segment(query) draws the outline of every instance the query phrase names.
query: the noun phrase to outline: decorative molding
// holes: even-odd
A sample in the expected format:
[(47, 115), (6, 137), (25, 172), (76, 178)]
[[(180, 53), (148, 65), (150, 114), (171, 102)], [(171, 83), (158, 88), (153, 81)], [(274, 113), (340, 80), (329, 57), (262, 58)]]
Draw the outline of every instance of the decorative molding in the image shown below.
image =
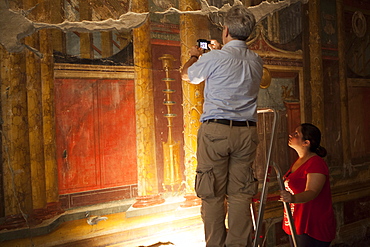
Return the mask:
[(55, 78), (72, 78), (95, 79), (129, 79), (133, 80), (135, 78), (134, 71), (134, 66), (116, 66), (94, 65), (76, 64), (72, 64), (56, 63), (54, 66), (54, 74)]
[(337, 203), (349, 201), (358, 199), (360, 198), (369, 196), (370, 192), (370, 181), (366, 181), (362, 183), (358, 183), (357, 181), (354, 183), (348, 182), (347, 184), (343, 184), (338, 186), (332, 186), (332, 192), (333, 204)]
[(137, 195), (137, 184), (130, 185), (126, 185), (118, 187), (97, 190), (87, 191), (67, 194), (59, 195), (59, 200), (61, 204), (61, 208), (64, 210), (68, 210), (73, 208), (92, 205), (100, 203), (105, 203), (109, 202), (135, 198)]
[(281, 59), (283, 58), (275, 57), (265, 56), (265, 57), (260, 54), (259, 54), (263, 59), (264, 65), (279, 66), (286, 67), (290, 67), (303, 68), (303, 61), (301, 60)]
[(256, 36), (251, 40), (247, 42), (247, 44), (251, 50), (253, 50), (259, 55), (263, 58), (267, 57), (270, 58), (286, 59), (295, 60), (303, 60), (303, 52), (300, 50), (295, 51), (295, 52), (283, 50), (273, 46), (268, 40), (266, 40), (263, 34), (265, 31), (262, 26), (257, 28), (256, 32)]
[(264, 64), (264, 68), (265, 66), (272, 74), (275, 72), (291, 73), (291, 72), (297, 75), (298, 76), (299, 90), (299, 97), (301, 116), (301, 122), (306, 122), (305, 115), (305, 107), (304, 109), (305, 101), (305, 96), (304, 98), (305, 93), (303, 77), (303, 67), (299, 66), (295, 66), (277, 65)]
[(349, 87), (370, 87), (370, 79), (351, 78), (347, 78), (347, 83)]
[(271, 83), (271, 75), (269, 69), (265, 67), (263, 67), (263, 73), (260, 85), (260, 88), (264, 89), (269, 87)]
[(352, 19), (352, 28), (357, 37), (362, 38), (366, 33), (367, 28), (367, 24), (366, 19), (364, 15), (361, 11), (357, 11), (353, 14)]

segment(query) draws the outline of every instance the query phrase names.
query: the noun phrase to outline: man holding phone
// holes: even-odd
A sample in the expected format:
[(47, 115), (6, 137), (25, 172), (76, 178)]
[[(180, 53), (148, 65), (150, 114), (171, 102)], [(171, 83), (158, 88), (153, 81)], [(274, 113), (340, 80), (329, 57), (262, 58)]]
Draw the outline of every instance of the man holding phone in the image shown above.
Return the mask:
[(209, 48), (210, 50), (209, 45), (211, 42), (205, 39), (199, 39), (197, 40), (198, 44), (198, 47), (204, 50), (209, 50)]
[[(203, 54), (203, 50), (197, 46), (190, 48), (190, 59), (184, 64), (182, 72), (182, 79), (197, 85), (205, 80), (203, 113), (200, 120), (202, 124), (198, 131), (196, 180), (195, 191), (202, 200), (201, 215), (204, 223), (206, 247), (240, 247), (251, 246), (251, 238), (252, 222), (249, 206), (253, 195), (257, 193), (258, 182), (254, 177), (252, 166), (255, 158), (258, 139), (256, 126), (257, 116), (257, 97), (263, 69), (262, 59), (255, 53), (248, 49), (246, 42), (255, 25), (255, 17), (246, 7), (239, 5), (231, 8), (227, 13), (224, 20), (224, 28), (222, 33), (223, 47), (216, 41), (212, 41), (209, 45), (211, 51)], [(225, 224), (226, 213), (228, 213), (228, 233)]]

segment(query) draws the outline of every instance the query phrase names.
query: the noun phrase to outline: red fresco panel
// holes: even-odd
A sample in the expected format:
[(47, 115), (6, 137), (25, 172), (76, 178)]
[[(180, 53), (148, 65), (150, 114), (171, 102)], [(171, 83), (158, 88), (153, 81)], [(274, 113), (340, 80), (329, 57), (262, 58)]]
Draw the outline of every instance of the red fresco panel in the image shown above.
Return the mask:
[(57, 157), (59, 176), (59, 188), (60, 194), (82, 191), (96, 188), (99, 184), (99, 177), (100, 169), (95, 156), (96, 148), (96, 125), (94, 122), (96, 118), (95, 106), (96, 90), (96, 85), (95, 80), (88, 80), (64, 79), (55, 81), (56, 99), (56, 114), (57, 118), (56, 125)]
[(100, 158), (102, 170), (102, 187), (108, 187), (126, 185), (137, 183), (136, 150), (136, 133), (134, 96), (134, 83), (131, 79), (126, 81), (120, 80), (103, 80), (99, 82), (99, 93), (98, 97), (99, 113), (99, 122)]
[(136, 145), (135, 99), (134, 90), (134, 80), (128, 80), (61, 79), (56, 79), (55, 84), (57, 160), (58, 164), (59, 190), (60, 195), (129, 185), (137, 184)]

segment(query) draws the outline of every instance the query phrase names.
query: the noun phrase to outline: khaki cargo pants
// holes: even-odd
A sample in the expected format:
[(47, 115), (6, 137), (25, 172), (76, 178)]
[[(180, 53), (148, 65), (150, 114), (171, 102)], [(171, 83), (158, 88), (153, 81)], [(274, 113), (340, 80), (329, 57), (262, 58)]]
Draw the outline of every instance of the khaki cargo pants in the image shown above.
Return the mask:
[[(258, 142), (257, 128), (253, 126), (232, 126), (211, 122), (205, 122), (200, 127), (198, 132), (197, 157), (198, 163), (196, 173), (195, 190), (198, 197), (202, 198), (201, 215), (204, 224), (206, 247), (239, 247), (252, 246), (251, 241), (252, 222), (250, 208), (251, 198), (257, 193), (258, 182), (254, 177), (254, 173), (252, 167), (256, 154), (256, 150)], [(226, 233), (225, 219), (228, 212), (228, 232)]]

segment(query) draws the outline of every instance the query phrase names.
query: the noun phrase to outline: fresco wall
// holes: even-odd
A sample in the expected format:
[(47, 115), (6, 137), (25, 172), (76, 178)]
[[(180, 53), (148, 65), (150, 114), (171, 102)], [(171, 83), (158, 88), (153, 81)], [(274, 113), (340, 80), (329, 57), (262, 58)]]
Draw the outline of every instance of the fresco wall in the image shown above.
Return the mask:
[[(193, 6), (189, 1), (134, 1), (133, 10), (140, 13), (128, 23), (122, 23), (129, 15), (129, 1), (106, 1), (105, 6), (99, 1), (55, 1), (43, 3), (31, 10), (27, 18), (10, 10), (30, 9), (34, 5), (32, 1), (1, 1), (1, 15), (17, 18), (7, 26), (14, 28), (1, 37), (1, 72), (2, 154), (3, 164), (2, 169), (1, 216), (17, 215), (16, 219), (24, 223), (24, 219), (19, 210), (31, 215), (36, 211), (42, 212), (44, 219), (70, 208), (121, 199), (144, 199), (153, 192), (155, 197), (166, 197), (174, 193), (191, 194), (194, 159), (194, 142), (185, 138), (195, 134), (187, 129), (197, 125), (189, 109), (200, 112), (196, 105), (201, 105), (202, 88), (189, 88), (180, 80), (179, 71), (189, 48), (199, 36), (203, 38), (219, 38), (221, 14), (212, 12), (207, 4)], [(286, 170), (294, 158), (286, 146), (288, 133), (301, 121), (320, 121), (323, 125), (324, 144), (329, 153), (327, 160), (332, 176), (333, 194), (339, 225), (338, 230), (343, 238), (351, 239), (346, 231), (352, 223), (357, 230), (365, 225), (357, 222), (369, 216), (364, 209), (369, 206), (369, 117), (365, 109), (369, 102), (368, 62), (369, 54), (369, 19), (367, 3), (347, 1), (343, 3), (323, 0), (310, 5), (295, 3), (288, 8), (285, 0), (275, 4), (280, 11), (270, 9), (272, 4), (251, 1), (254, 5), (264, 6), (264, 10), (253, 8), (261, 21), (247, 45), (262, 56), (270, 80), (260, 91), (259, 107), (273, 107), (279, 112), (278, 131), (272, 158)], [(165, 145), (169, 138), (166, 99), (164, 78), (171, 78), (172, 99), (171, 113), (175, 114), (171, 131), (174, 140), (179, 147), (176, 160), (180, 178), (174, 187), (166, 186)], [(255, 166), (257, 177), (261, 180), (264, 173), (265, 155), (271, 135), (272, 114), (260, 114), (258, 127), (261, 141)], [(83, 103), (90, 99), (88, 107), (76, 101), (75, 122), (63, 117), (62, 105), (76, 100), (68, 90), (61, 91), (63, 85), (70, 85), (72, 79), (76, 83), (87, 84), (73, 92), (77, 95), (84, 95)], [(88, 155), (89, 163), (80, 165), (83, 156), (58, 145), (58, 138), (74, 140), (85, 150), (98, 152), (95, 159)], [(120, 170), (127, 181), (112, 182), (110, 161), (105, 163), (113, 155), (100, 150), (112, 145), (122, 151), (113, 166)], [(63, 180), (63, 172), (69, 169), (79, 182), (89, 187), (84, 189), (65, 188), (68, 180)], [(308, 14), (313, 6), (319, 9), (320, 30), (313, 29)], [(160, 58), (169, 53), (175, 59), (168, 76)], [(71, 126), (86, 130), (91, 134), (80, 138), (68, 135)], [(311, 49), (310, 37), (319, 36), (319, 52)], [(271, 217), (278, 220), (281, 207), (271, 204)], [(119, 132), (116, 125), (103, 125), (114, 117), (118, 125), (130, 124)], [(115, 105), (118, 99), (119, 107), (103, 111), (104, 103)], [(220, 9), (226, 1), (207, 1)], [(189, 92), (196, 96), (187, 109)], [(63, 163), (67, 157), (74, 161), (73, 167)], [(315, 62), (322, 65), (320, 72), (311, 67)], [(102, 174), (106, 174), (108, 183), (101, 183)], [(174, 12), (163, 13), (168, 7), (169, 2)], [(82, 20), (92, 21), (91, 25), (80, 25)], [(104, 136), (100, 144), (94, 136)], [(358, 209), (359, 214), (350, 212), (351, 207)], [(118, 92), (118, 96), (111, 94), (107, 96), (104, 92)], [(60, 24), (64, 20), (70, 20), (63, 28)], [(322, 78), (318, 85), (312, 78)], [(25, 37), (25, 45), (17, 37)], [(87, 115), (89, 120), (80, 120)], [(103, 20), (113, 18), (109, 23)], [(161, 204), (163, 200), (153, 202)], [(108, 142), (113, 138), (116, 142)], [(87, 145), (81, 144), (82, 139)]]

